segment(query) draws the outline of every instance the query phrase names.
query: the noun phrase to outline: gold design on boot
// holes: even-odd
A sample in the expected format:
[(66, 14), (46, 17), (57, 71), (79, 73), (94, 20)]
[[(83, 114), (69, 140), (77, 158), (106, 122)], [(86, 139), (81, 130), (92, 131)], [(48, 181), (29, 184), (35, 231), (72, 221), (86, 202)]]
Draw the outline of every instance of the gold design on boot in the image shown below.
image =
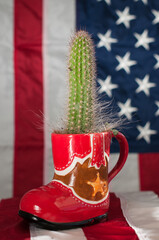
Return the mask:
[(96, 193), (100, 192), (102, 196), (103, 195), (104, 196), (107, 191), (107, 187), (105, 186), (107, 186), (107, 182), (106, 181), (102, 181), (99, 176), (99, 171), (97, 174), (97, 177), (95, 181), (94, 182), (88, 181), (87, 184), (92, 186), (94, 191), (92, 195), (93, 197), (97, 194)]
[(108, 191), (108, 162), (106, 157), (106, 167), (102, 164), (99, 169), (98, 169), (93, 166), (91, 166), (91, 158), (87, 158), (83, 163), (83, 165), (79, 161), (75, 166), (70, 172), (63, 176), (59, 175), (55, 173), (54, 178), (56, 180), (58, 180), (62, 182), (66, 185), (74, 190), (78, 196), (87, 200), (96, 201), (103, 199), (106, 195)]

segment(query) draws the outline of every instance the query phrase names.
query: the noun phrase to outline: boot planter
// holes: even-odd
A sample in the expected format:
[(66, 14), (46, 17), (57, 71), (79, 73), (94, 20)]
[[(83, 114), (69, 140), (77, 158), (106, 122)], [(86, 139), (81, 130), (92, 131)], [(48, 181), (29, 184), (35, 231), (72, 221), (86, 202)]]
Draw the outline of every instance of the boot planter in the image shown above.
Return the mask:
[[(103, 133), (81, 134), (52, 134), (53, 157), (54, 161), (55, 172), (53, 180), (48, 184), (39, 188), (32, 190), (25, 194), (21, 200), (19, 215), (27, 219), (36, 223), (41, 227), (54, 230), (74, 228), (89, 225), (107, 220), (107, 214), (109, 207), (109, 190), (108, 183), (114, 178), (124, 165), (128, 154), (128, 144), (126, 138), (119, 132), (114, 132), (110, 131)], [(112, 170), (108, 175), (108, 168), (111, 138), (114, 137), (118, 140), (120, 147), (120, 155), (118, 161)]]

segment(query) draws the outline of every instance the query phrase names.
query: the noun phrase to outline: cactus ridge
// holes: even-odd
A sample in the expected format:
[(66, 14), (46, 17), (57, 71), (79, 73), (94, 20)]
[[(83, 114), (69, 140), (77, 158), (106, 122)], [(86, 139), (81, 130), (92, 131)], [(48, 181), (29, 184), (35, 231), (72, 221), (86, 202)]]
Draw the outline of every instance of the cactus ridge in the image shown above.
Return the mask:
[(94, 89), (95, 75), (95, 61), (93, 44), (91, 39), (88, 33), (84, 31), (79, 31), (72, 40), (70, 50), (69, 61), (68, 65), (69, 77), (69, 95), (68, 112), (67, 129), (68, 133), (86, 133), (92, 131), (93, 127), (94, 119), (94, 109), (95, 93)]

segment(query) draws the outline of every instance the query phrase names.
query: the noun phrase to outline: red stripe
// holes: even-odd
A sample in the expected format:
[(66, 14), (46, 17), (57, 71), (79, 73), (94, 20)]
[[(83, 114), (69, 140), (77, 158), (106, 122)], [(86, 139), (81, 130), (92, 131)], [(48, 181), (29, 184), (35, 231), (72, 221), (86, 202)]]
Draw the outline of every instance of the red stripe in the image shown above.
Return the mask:
[(159, 176), (158, 178), (159, 172), (159, 153), (147, 153), (145, 154), (139, 154), (139, 163), (140, 181), (140, 189), (143, 190), (151, 190), (158, 191), (159, 187)]
[(30, 239), (30, 235), (29, 226), (28, 222), (23, 220), (17, 213), (18, 213), (19, 200), (18, 198), (14, 198), (12, 199), (6, 199), (1, 201), (0, 204), (0, 239), (3, 240), (24, 240), (29, 240)]
[(105, 240), (103, 239), (110, 240), (138, 240), (138, 237), (133, 229), (129, 226), (124, 217), (122, 212), (119, 198), (117, 198), (114, 194), (110, 194), (110, 207), (108, 215), (108, 221), (103, 223), (98, 224), (94, 226), (93, 225), (88, 227), (83, 228), (83, 230), (87, 239), (88, 240)]
[(36, 126), (37, 118), (34, 116), (43, 112), (43, 101), (42, 56), (42, 0), (14, 0), (14, 24), (15, 28), (14, 31), (14, 39), (15, 51), (14, 55), (15, 81), (15, 132), (14, 167), (14, 196), (19, 196), (30, 189), (41, 185), (43, 177), (43, 147), (44, 143), (43, 138), (43, 132), (38, 130)]

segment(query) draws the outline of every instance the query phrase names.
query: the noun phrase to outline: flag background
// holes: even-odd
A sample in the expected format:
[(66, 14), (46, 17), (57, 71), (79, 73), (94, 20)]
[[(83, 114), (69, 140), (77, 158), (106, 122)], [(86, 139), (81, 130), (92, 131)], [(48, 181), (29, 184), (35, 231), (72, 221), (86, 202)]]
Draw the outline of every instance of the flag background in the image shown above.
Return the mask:
[[(117, 1), (113, 0), (59, 0), (0, 0), (0, 135), (0, 198), (5, 200), (0, 200), (0, 239), (29, 239), (36, 240), (44, 238), (49, 239), (53, 238), (57, 240), (64, 239), (113, 239), (115, 234), (116, 239), (156, 239), (158, 235), (158, 197), (152, 192), (139, 192), (139, 190), (152, 190), (158, 192), (159, 184), (158, 172), (159, 166), (158, 139), (158, 118), (156, 101), (158, 101), (158, 68), (154, 68), (157, 62), (153, 54), (158, 54), (158, 23), (154, 23), (155, 16), (153, 10), (159, 11), (159, 4), (157, 0), (126, 0)], [(117, 84), (119, 88), (110, 89), (112, 96), (106, 91), (99, 94), (104, 101), (111, 100), (115, 111), (121, 112), (118, 102), (124, 104), (127, 99), (131, 99), (131, 106), (140, 110), (132, 112), (128, 126), (123, 130), (129, 142), (130, 152), (128, 159), (123, 169), (110, 184), (110, 190), (116, 192), (127, 192), (123, 193), (111, 194), (111, 205), (109, 213), (109, 221), (95, 226), (74, 230), (57, 232), (40, 229), (23, 221), (17, 214), (20, 197), (23, 193), (30, 189), (49, 182), (53, 175), (53, 167), (51, 149), (51, 128), (61, 124), (60, 120), (65, 110), (65, 100), (67, 95), (66, 82), (67, 77), (66, 66), (68, 51), (68, 44), (71, 34), (77, 29), (86, 29), (91, 34), (96, 47), (97, 69), (97, 87), (101, 87), (99, 80), (104, 81), (109, 75), (113, 84)], [(130, 59), (139, 63), (130, 67), (130, 74), (123, 69), (116, 70), (119, 63), (116, 56), (122, 57), (130, 50)], [(137, 92), (138, 84), (134, 78), (143, 79), (146, 74), (150, 74), (149, 81), (157, 85), (149, 89), (150, 95), (146, 95), (144, 91)], [(156, 40), (148, 44), (149, 50), (141, 46), (135, 47), (137, 40), (133, 33), (143, 34), (144, 29), (148, 29), (148, 36)], [(111, 51), (104, 47), (98, 47), (100, 41), (99, 34), (104, 34), (111, 28), (111, 37), (119, 40), (111, 44)], [(155, 134), (150, 135), (149, 143), (144, 138), (136, 139), (140, 135), (136, 125), (144, 126), (149, 121), (152, 130), (156, 130)], [(116, 24), (119, 18), (117, 10), (121, 12), (128, 6), (129, 14), (137, 17), (129, 21), (130, 29), (123, 24)], [(112, 152), (109, 164), (111, 169), (118, 157), (117, 146), (113, 141), (111, 150)]]
[[(113, 110), (120, 112), (118, 102), (124, 103), (129, 97), (133, 106), (139, 110), (134, 111), (127, 127), (123, 131), (129, 141), (130, 153), (124, 168), (109, 186), (112, 191), (120, 191), (157, 190), (159, 185), (158, 174), (159, 165), (158, 142), (158, 116), (156, 116), (158, 96), (158, 69), (154, 68), (156, 61), (153, 54), (158, 54), (158, 23), (153, 24), (154, 18), (153, 9), (159, 11), (159, 4), (155, 1), (103, 1), (92, 0), (88, 1), (43, 0), (22, 0), (0, 0), (0, 71), (1, 76), (0, 87), (0, 126), (1, 130), (0, 139), (0, 198), (6, 198), (21, 195), (28, 190), (50, 181), (53, 175), (53, 170), (50, 135), (51, 131), (50, 125), (55, 127), (61, 124), (60, 120), (65, 110), (65, 100), (67, 95), (66, 82), (67, 77), (66, 66), (68, 51), (68, 44), (71, 34), (77, 29), (85, 29), (91, 34), (96, 47), (97, 69), (97, 87), (100, 87), (99, 80), (103, 81), (111, 74), (113, 84), (117, 84), (118, 88), (112, 90), (111, 98), (106, 92), (99, 93), (103, 101), (112, 100)], [(149, 44), (149, 51), (143, 47), (134, 47), (137, 41), (134, 36), (134, 32), (142, 33), (147, 28), (150, 36), (156, 40)], [(150, 91), (149, 97), (143, 92), (135, 93), (138, 86), (135, 78), (143, 79), (146, 74), (150, 74), (150, 82), (157, 84)], [(136, 65), (130, 67), (129, 75), (124, 69), (116, 70), (119, 63), (115, 56), (123, 57), (127, 50), (131, 52), (130, 59), (137, 61)], [(112, 38), (116, 38), (118, 42), (111, 44), (111, 51), (103, 47), (97, 47), (100, 41), (99, 34), (105, 34), (108, 29), (112, 30)], [(137, 17), (130, 21), (130, 29), (123, 24), (117, 24), (118, 17), (117, 10), (122, 11), (128, 6), (131, 14)], [(152, 129), (156, 131), (155, 134), (150, 135), (150, 143), (143, 138), (137, 139), (139, 132), (136, 125), (144, 126), (150, 120)], [(110, 163), (110, 169), (114, 164), (118, 157), (116, 142), (113, 142)], [(43, 113), (45, 117), (43, 122)]]

